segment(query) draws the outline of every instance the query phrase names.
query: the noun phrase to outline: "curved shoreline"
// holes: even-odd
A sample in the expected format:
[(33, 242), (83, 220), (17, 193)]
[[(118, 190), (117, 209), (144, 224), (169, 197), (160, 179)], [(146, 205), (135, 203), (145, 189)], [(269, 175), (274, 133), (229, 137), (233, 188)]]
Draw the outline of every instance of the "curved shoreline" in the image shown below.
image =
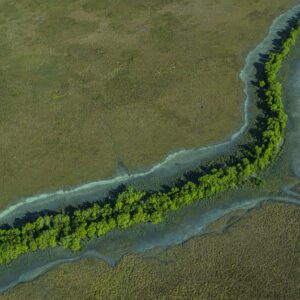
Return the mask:
[(109, 185), (116, 185), (125, 184), (129, 181), (148, 176), (156, 176), (152, 174), (161, 171), (162, 168), (172, 166), (173, 163), (175, 166), (178, 161), (187, 159), (190, 160), (190, 157), (197, 156), (195, 160), (198, 160), (198, 156), (204, 152), (203, 156), (210, 155), (211, 151), (216, 151), (234, 142), (243, 134), (249, 124), (248, 107), (249, 101), (247, 96), (242, 108), (244, 112), (244, 124), (227, 139), (223, 142), (202, 147), (195, 149), (184, 149), (170, 154), (163, 160), (157, 164), (143, 172), (139, 172), (117, 176), (107, 179), (103, 179), (80, 185), (66, 189), (67, 188), (60, 189), (54, 192), (44, 193), (24, 198), (21, 198), (15, 203), (0, 211), (0, 223), (7, 222), (6, 220), (16, 218), (13, 214), (16, 210), (17, 215), (19, 215), (18, 210), (31, 204), (36, 202), (51, 201), (55, 201), (55, 197), (72, 197), (72, 194), (88, 192), (93, 189), (98, 187), (99, 188)]
[[(277, 24), (279, 28), (277, 28), (277, 27), (272, 25), (268, 35), (261, 44), (258, 45), (255, 49), (256, 50), (251, 51), (247, 57), (246, 62), (246, 66), (242, 72), (241, 75), (246, 81), (243, 83), (245, 83), (245, 87), (244, 91), (248, 91), (249, 87), (249, 81), (246, 80), (247, 79), (249, 80), (250, 76), (246, 71), (248, 65), (249, 68), (249, 60), (247, 65), (247, 59), (251, 60), (255, 55), (255, 54), (259, 53), (264, 50), (266, 46), (267, 47), (264, 43), (272, 42), (267, 39), (267, 38), (271, 38), (269, 36), (273, 31), (277, 32), (281, 28), (279, 24)], [(236, 138), (241, 135), (241, 134), (246, 128), (248, 124), (246, 124), (248, 121), (248, 115), (247, 106), (249, 101), (249, 95), (250, 94), (246, 93), (247, 97), (244, 105), (245, 111), (246, 109), (245, 116), (245, 122), (244, 127), (242, 126), (238, 132), (232, 135), (230, 141), (213, 146), (209, 146), (208, 149), (210, 149), (210, 147), (219, 147), (224, 145), (225, 144), (226, 145)], [(287, 15), (288, 13), (292, 15), (293, 15), (293, 10), (298, 8), (300, 5), (297, 5), (297, 6), (287, 13), (284, 14), (277, 18), (274, 22), (279, 22), (284, 21), (280, 19), (286, 17), (287, 19), (291, 16)], [(44, 198), (38, 198), (32, 202), (29, 202), (29, 203), (33, 203), (34, 202), (39, 200), (37, 199), (44, 199), (50, 194), (45, 194), (38, 196)], [(85, 185), (73, 190), (70, 192), (75, 192), (82, 189)], [(282, 198), (280, 199), (285, 199), (288, 201), (296, 201), (292, 198)], [(100, 181), (100, 184), (103, 185), (107, 184), (107, 181)], [(183, 152), (179, 151), (179, 152), (172, 155), (176, 156)], [(259, 203), (266, 200), (266, 197), (259, 201)], [(0, 214), (0, 219), (6, 216), (8, 216)], [(13, 211), (18, 208), (18, 207), (11, 211), (7, 212), (7, 214), (11, 213)], [(189, 152), (190, 151), (195, 151), (193, 150), (184, 150), (182, 151), (187, 151), (188, 154)], [(192, 236), (198, 233), (190, 232)], [(24, 281), (24, 277), (20, 278), (18, 278), (22, 281)], [(251, 199), (250, 204), (252, 204), (255, 202)], [(78, 259), (84, 256), (85, 255), (79, 255)], [(95, 182), (97, 183), (92, 183), (89, 185), (95, 184), (99, 184), (99, 182)], [(209, 222), (203, 226), (205, 226), (212, 222), (208, 221)], [(182, 242), (182, 240), (180, 241), (176, 241), (176, 243), (178, 243)], [(152, 171), (153, 167), (150, 173), (155, 171), (157, 169), (153, 170)], [(124, 178), (124, 176), (119, 176), (121, 177), (116, 177), (119, 178)], [(161, 165), (157, 165), (157, 168), (161, 167)], [(30, 199), (35, 198), (33, 197), (31, 198), (27, 198), (27, 200)], [(271, 197), (267, 197), (268, 200)], [(224, 210), (223, 213), (227, 213)], [(64, 193), (63, 189), (61, 192)], [(27, 279), (29, 280), (33, 279), (32, 277), (31, 279)], [(252, 62), (251, 66), (254, 63)], [(145, 176), (145, 173), (142, 175)], [(273, 36), (271, 40), (274, 38)], [(236, 208), (234, 209), (238, 209), (240, 208)], [(3, 213), (5, 213), (6, 209)], [(58, 263), (62, 263), (61, 261)], [(276, 27), (276, 28), (275, 30), (274, 27)], [(41, 274), (40, 272), (38, 275)], [(252, 53), (253, 57), (251, 55)], [(253, 66), (250, 67), (253, 68)], [(297, 204), (299, 204), (298, 201)]]
[[(100, 189), (109, 190), (117, 185), (129, 183), (134, 180), (149, 176), (153, 177), (157, 175), (156, 173), (163, 173), (165, 168), (174, 168), (178, 162), (185, 161), (201, 163), (201, 159), (205, 160), (215, 152), (221, 152), (227, 146), (232, 146), (242, 135), (246, 130), (249, 125), (249, 115), (250, 97), (249, 92), (251, 75), (254, 70), (253, 62), (258, 61), (260, 51), (263, 52), (272, 45), (272, 40), (271, 36), (277, 33), (282, 27), (282, 24), (292, 17), (296, 10), (300, 10), (300, 3), (286, 12), (277, 17), (272, 23), (267, 35), (247, 56), (245, 60), (245, 66), (239, 76), (243, 83), (244, 87), (243, 89), (245, 98), (242, 106), (243, 116), (243, 122), (242, 126), (230, 135), (229, 138), (222, 142), (195, 149), (184, 149), (167, 155), (165, 159), (151, 167), (146, 169), (144, 172), (139, 172), (117, 176), (107, 179), (103, 179), (69, 188), (63, 188), (53, 192), (49, 192), (18, 199), (15, 203), (0, 211), (0, 223), (10, 223), (16, 218), (20, 217), (29, 211), (36, 211), (39, 209), (48, 208), (44, 206), (60, 198), (70, 198), (79, 195), (85, 197), (91, 192), (99, 195), (103, 194)], [(37, 208), (33, 207), (37, 204)], [(99, 189), (98, 192), (94, 190)]]
[[(261, 197), (261, 198), (245, 200), (244, 202), (233, 205), (223, 210), (217, 208), (204, 215), (198, 225), (193, 231), (183, 232), (178, 240), (170, 238), (167, 243), (164, 243), (160, 240), (155, 243), (145, 244), (144, 243), (143, 248), (138, 251), (132, 252), (132, 254), (141, 254), (148, 250), (158, 247), (162, 248), (166, 248), (181, 244), (195, 238), (199, 237), (204, 234), (208, 234), (205, 231), (207, 226), (216, 222), (221, 218), (237, 210), (241, 210), (247, 213), (260, 208), (263, 203), (280, 203), (298, 206), (300, 207), (300, 201), (296, 200), (292, 197), (273, 197), (271, 200), (270, 197)], [(0, 294), (7, 291), (12, 288), (21, 283), (29, 282), (49, 271), (53, 268), (62, 264), (76, 262), (82, 259), (89, 258), (94, 258), (103, 260), (112, 267), (115, 267), (128, 253), (124, 254), (116, 260), (111, 259), (105, 255), (101, 255), (97, 250), (89, 250), (77, 256), (70, 258), (59, 259), (32, 270), (32, 271), (24, 273), (8, 285), (4, 287), (0, 287)], [(182, 239), (182, 234), (185, 237)]]

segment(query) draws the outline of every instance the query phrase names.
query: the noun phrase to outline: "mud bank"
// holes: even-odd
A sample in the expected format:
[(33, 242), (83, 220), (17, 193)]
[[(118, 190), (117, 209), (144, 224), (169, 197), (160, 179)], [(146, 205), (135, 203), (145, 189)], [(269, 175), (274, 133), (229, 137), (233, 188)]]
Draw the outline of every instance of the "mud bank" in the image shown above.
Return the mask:
[[(228, 193), (215, 200), (185, 209), (170, 218), (163, 224), (157, 226), (145, 225), (140, 225), (124, 231), (115, 231), (101, 239), (90, 242), (82, 252), (74, 254), (59, 248), (43, 253), (35, 253), (19, 259), (9, 266), (0, 266), (0, 273), (1, 291), (7, 290), (20, 282), (29, 281), (56, 265), (69, 261), (74, 261), (84, 257), (94, 256), (105, 260), (113, 265), (127, 253), (141, 253), (154, 247), (178, 244), (194, 236), (205, 232), (206, 226), (217, 220), (226, 214), (236, 210), (250, 210), (270, 198), (268, 194), (254, 198), (248, 190), (236, 193)], [(11, 222), (16, 218), (22, 216), (27, 212), (37, 211), (47, 209), (57, 209), (70, 204), (75, 205), (85, 201), (92, 201), (98, 199), (110, 190), (121, 184), (142, 184), (146, 185), (150, 182), (167, 180), (176, 176), (182, 172), (190, 169), (206, 160), (231, 150), (242, 137), (243, 133), (247, 130), (251, 116), (251, 104), (255, 103), (254, 95), (251, 89), (251, 81), (255, 73), (254, 63), (259, 60), (259, 55), (268, 51), (277, 32), (284, 27), (287, 20), (300, 10), (300, 4), (291, 10), (277, 18), (272, 25), (268, 35), (247, 57), (245, 66), (240, 76), (244, 83), (245, 100), (244, 105), (244, 125), (228, 139), (222, 143), (203, 148), (191, 150), (182, 150), (169, 156), (162, 162), (143, 172), (134, 174), (125, 174), (111, 179), (95, 182), (67, 190), (62, 190), (25, 199), (6, 209), (0, 215), (1, 224)], [(300, 106), (293, 107), (297, 99), (287, 93), (290, 97), (289, 101), (290, 132), (287, 138), (287, 153), (294, 149), (291, 159), (286, 162), (288, 169), (293, 166), (294, 175), (298, 175), (299, 156), (292, 143), (300, 131), (297, 114), (290, 113)], [(281, 201), (295, 204), (299, 203), (297, 198), (278, 195), (271, 198), (275, 201)], [(294, 92), (298, 86), (292, 86)], [(295, 83), (293, 75), (291, 82)], [(258, 191), (263, 194), (266, 191)]]

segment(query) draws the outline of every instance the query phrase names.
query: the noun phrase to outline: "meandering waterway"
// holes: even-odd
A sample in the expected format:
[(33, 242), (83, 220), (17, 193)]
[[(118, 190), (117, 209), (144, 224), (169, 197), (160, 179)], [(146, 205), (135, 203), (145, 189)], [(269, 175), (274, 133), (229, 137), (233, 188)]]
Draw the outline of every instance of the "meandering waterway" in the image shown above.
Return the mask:
[[(113, 265), (127, 253), (139, 253), (157, 246), (167, 246), (180, 243), (196, 235), (204, 233), (206, 226), (226, 214), (235, 210), (249, 210), (255, 208), (264, 201), (280, 201), (300, 205), (300, 196), (291, 188), (299, 182), (300, 172), (300, 48), (299, 42), (283, 66), (281, 74), (284, 90), (285, 108), (289, 118), (284, 149), (279, 159), (267, 172), (265, 184), (260, 187), (246, 186), (238, 191), (225, 193), (211, 200), (198, 203), (184, 209), (169, 217), (164, 223), (156, 225), (143, 224), (124, 230), (115, 230), (101, 239), (95, 239), (87, 244), (84, 250), (75, 254), (61, 248), (57, 248), (42, 252), (32, 253), (22, 256), (8, 266), (0, 266), (0, 291), (4, 291), (22, 282), (31, 280), (54, 266), (64, 262), (77, 260), (83, 257), (98, 257)], [(56, 210), (70, 204), (75, 205), (83, 202), (96, 200), (104, 196), (111, 190), (122, 184), (131, 184), (146, 187), (153, 187), (165, 181), (167, 182), (209, 159), (230, 151), (243, 139), (251, 121), (255, 116), (255, 90), (251, 83), (255, 76), (255, 71), (254, 63), (258, 61), (261, 54), (267, 53), (272, 46), (272, 41), (277, 37), (277, 32), (284, 28), (288, 20), (300, 11), (300, 4), (289, 11), (281, 15), (274, 21), (266, 38), (252, 51), (247, 56), (245, 66), (240, 75), (244, 85), (245, 99), (243, 107), (244, 121), (243, 125), (227, 139), (218, 144), (198, 149), (182, 150), (169, 155), (160, 163), (142, 172), (131, 174), (123, 174), (113, 178), (90, 183), (65, 190), (54, 191), (20, 200), (0, 213), (0, 224), (10, 223), (27, 213), (47, 209)]]

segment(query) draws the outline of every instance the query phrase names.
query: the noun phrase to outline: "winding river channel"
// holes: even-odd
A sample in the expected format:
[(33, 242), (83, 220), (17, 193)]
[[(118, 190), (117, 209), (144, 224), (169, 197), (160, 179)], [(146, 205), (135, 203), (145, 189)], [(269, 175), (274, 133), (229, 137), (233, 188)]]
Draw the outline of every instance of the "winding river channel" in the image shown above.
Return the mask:
[[(284, 146), (280, 157), (267, 171), (265, 183), (261, 187), (245, 186), (237, 191), (225, 193), (213, 199), (194, 204), (179, 211), (167, 218), (163, 223), (156, 225), (142, 224), (123, 230), (115, 230), (100, 239), (95, 239), (87, 244), (81, 252), (74, 253), (58, 247), (47, 251), (32, 253), (20, 257), (8, 265), (0, 266), (0, 293), (22, 282), (29, 281), (53, 267), (64, 262), (72, 262), (84, 257), (99, 257), (114, 266), (127, 253), (141, 253), (148, 249), (156, 247), (164, 247), (181, 243), (197, 235), (203, 234), (207, 225), (215, 221), (226, 214), (238, 210), (247, 211), (259, 206), (263, 201), (278, 201), (300, 205), (300, 196), (294, 187), (299, 183), (300, 173), (300, 42), (296, 46), (291, 52), (280, 73), (280, 80), (283, 84), (283, 93), (286, 111), (289, 117)], [(255, 88), (250, 82), (255, 79), (255, 62), (258, 62), (261, 54), (267, 53), (272, 46), (272, 41), (277, 37), (277, 33), (285, 27), (288, 20), (300, 12), (300, 4), (275, 19), (266, 38), (252, 51), (247, 56), (244, 69), (240, 72), (240, 77), (243, 82), (245, 98), (242, 109), (244, 117), (242, 126), (227, 139), (218, 144), (197, 149), (181, 150), (168, 155), (164, 160), (148, 169), (137, 173), (127, 174), (121, 174), (113, 178), (90, 183), (68, 189), (55, 191), (19, 200), (13, 205), (0, 212), (0, 224), (10, 223), (28, 213), (47, 209), (52, 210), (57, 210), (68, 205), (77, 205), (86, 201), (94, 201), (106, 196), (108, 192), (115, 189), (122, 184), (130, 184), (145, 188), (153, 188), (162, 184), (171, 182), (179, 176), (201, 164), (218, 156), (232, 151), (235, 146), (243, 140), (256, 112), (255, 108), (256, 100)]]

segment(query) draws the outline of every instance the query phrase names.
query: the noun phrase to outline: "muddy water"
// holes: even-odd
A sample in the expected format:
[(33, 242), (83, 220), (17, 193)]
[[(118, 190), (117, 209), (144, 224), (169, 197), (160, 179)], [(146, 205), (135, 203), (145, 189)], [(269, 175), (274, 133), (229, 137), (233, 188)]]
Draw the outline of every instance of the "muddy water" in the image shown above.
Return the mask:
[[(116, 264), (123, 255), (130, 253), (139, 253), (158, 246), (167, 246), (180, 243), (196, 235), (205, 233), (207, 225), (217, 220), (226, 214), (238, 210), (247, 211), (270, 199), (290, 203), (300, 204), (300, 198), (292, 187), (298, 183), (300, 174), (300, 50), (300, 42), (298, 44), (283, 67), (281, 75), (284, 86), (285, 105), (289, 118), (286, 138), (283, 152), (279, 159), (266, 173), (266, 183), (260, 187), (246, 186), (238, 191), (226, 193), (220, 196), (183, 209), (170, 217), (160, 225), (141, 224), (123, 231), (115, 230), (102, 238), (93, 240), (86, 245), (82, 252), (73, 254), (68, 251), (58, 248), (38, 253), (31, 253), (18, 259), (8, 266), (0, 266), (0, 291), (4, 291), (20, 282), (28, 281), (45, 272), (54, 266), (67, 261), (74, 261), (84, 257), (98, 257), (105, 260), (112, 265)], [(277, 32), (285, 26), (287, 20), (300, 10), (300, 4), (275, 20), (266, 39), (261, 43), (247, 56), (245, 67), (241, 73), (241, 78), (244, 82), (245, 91), (244, 114), (244, 125), (227, 140), (219, 144), (204, 148), (180, 151), (168, 156), (165, 160), (149, 169), (135, 174), (128, 174), (124, 173), (112, 179), (95, 182), (67, 190), (62, 190), (25, 199), (8, 208), (0, 213), (0, 223), (12, 222), (15, 218), (24, 215), (24, 213), (44, 209), (58, 209), (69, 204), (77, 204), (83, 201), (93, 201), (106, 195), (108, 191), (122, 183), (126, 184), (130, 183), (147, 188), (152, 187), (171, 180), (185, 171), (191, 169), (207, 160), (224, 153), (229, 152), (242, 140), (250, 121), (254, 117), (255, 93), (250, 83), (255, 73), (254, 62), (258, 61), (259, 54), (267, 53)]]

